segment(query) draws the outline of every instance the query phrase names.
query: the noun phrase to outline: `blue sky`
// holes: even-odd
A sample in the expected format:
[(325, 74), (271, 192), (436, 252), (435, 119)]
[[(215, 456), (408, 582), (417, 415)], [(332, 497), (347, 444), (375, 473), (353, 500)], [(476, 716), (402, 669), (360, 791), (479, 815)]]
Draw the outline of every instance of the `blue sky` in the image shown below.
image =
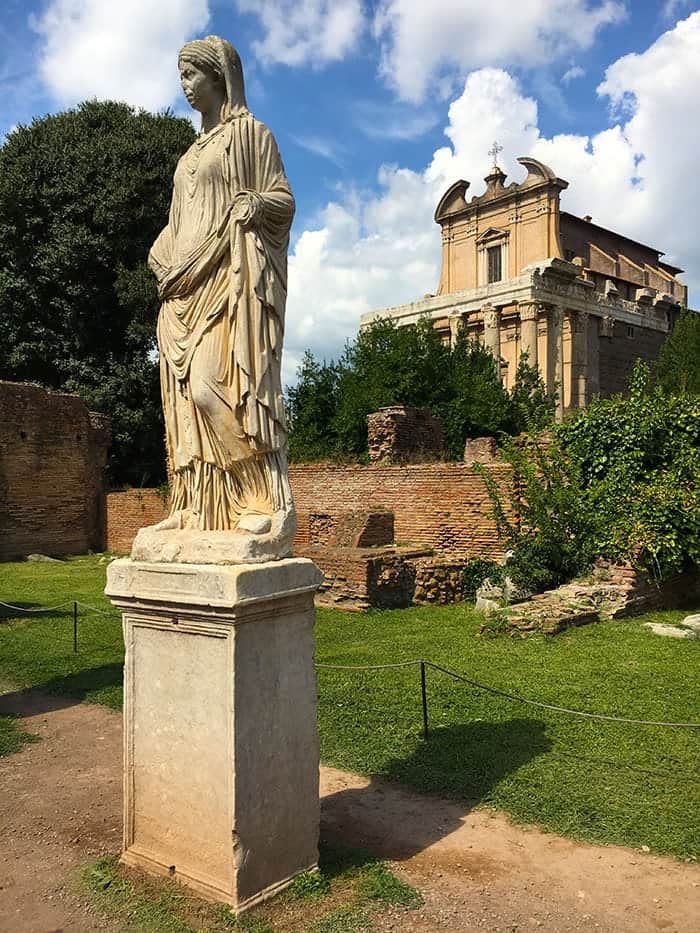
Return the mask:
[(570, 182), (563, 206), (665, 250), (669, 259), (686, 268), (692, 301), (700, 286), (699, 193), (695, 182), (700, 140), (700, 3), (675, 0), (527, 0), (497, 5), (475, 0), (125, 0), (2, 0), (0, 23), (0, 138), (16, 125), (91, 97), (124, 99), (137, 106), (187, 112), (177, 80), (177, 49), (189, 38), (216, 32), (237, 46), (244, 62), (250, 107), (276, 134), (298, 204), (291, 252), (285, 375), (290, 382), (305, 346), (324, 356), (338, 354), (363, 311), (416, 299), (435, 289), (439, 272), (440, 237), (431, 215), (442, 191), (460, 176), (472, 181), (471, 193), (479, 193), (489, 166), (488, 148), (495, 137), (504, 147), (500, 162), (513, 180), (522, 176), (516, 157), (532, 153)]

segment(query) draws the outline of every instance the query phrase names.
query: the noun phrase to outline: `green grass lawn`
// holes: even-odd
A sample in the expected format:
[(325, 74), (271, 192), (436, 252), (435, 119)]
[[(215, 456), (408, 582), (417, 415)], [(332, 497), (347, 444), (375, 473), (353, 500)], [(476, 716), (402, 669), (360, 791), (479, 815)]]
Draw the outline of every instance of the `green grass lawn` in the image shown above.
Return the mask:
[[(700, 730), (647, 727), (582, 720), (534, 709), (472, 689), (435, 671), (427, 671), (431, 732), (427, 743), (422, 740), (419, 670), (413, 668), (372, 672), (319, 670), (319, 719), (324, 763), (389, 779), (423, 790), (496, 807), (518, 820), (538, 824), (556, 832), (590, 840), (619, 843), (692, 859), (700, 858)], [(423, 657), (500, 688), (557, 705), (636, 719), (700, 722), (700, 642), (659, 638), (643, 627), (643, 621), (679, 621), (683, 612), (666, 612), (571, 630), (553, 638), (479, 638), (479, 619), (468, 607), (454, 606), (353, 614), (319, 611), (317, 661), (338, 664), (378, 664)], [(5, 689), (33, 687), (119, 708), (121, 697), (121, 632), (119, 616), (81, 613), (79, 654), (72, 654), (72, 611), (68, 608), (39, 620), (17, 614), (0, 628), (0, 677)], [(50, 606), (74, 598), (108, 611), (110, 605), (103, 595), (105, 567), (94, 557), (53, 564), (0, 564), (0, 601)]]

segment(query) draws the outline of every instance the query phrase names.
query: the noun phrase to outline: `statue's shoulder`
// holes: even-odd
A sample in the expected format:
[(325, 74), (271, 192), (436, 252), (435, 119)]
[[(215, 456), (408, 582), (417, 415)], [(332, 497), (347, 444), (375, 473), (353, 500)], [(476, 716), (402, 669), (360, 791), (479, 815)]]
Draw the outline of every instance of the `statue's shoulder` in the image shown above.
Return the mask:
[(250, 111), (246, 111), (245, 114), (241, 115), (238, 119), (246, 123), (251, 129), (254, 137), (258, 142), (270, 140), (275, 140), (272, 132), (266, 124), (260, 120)]

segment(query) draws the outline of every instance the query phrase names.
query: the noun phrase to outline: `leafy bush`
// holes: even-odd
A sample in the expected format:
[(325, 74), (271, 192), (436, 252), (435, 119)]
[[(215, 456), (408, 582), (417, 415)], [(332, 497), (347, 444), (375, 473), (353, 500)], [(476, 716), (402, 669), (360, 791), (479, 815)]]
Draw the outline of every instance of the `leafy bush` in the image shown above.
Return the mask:
[(677, 321), (672, 332), (664, 344), (656, 369), (658, 383), (667, 394), (688, 393), (700, 394), (700, 312), (685, 309)]
[(700, 395), (686, 393), (668, 396), (660, 385), (652, 386), (649, 367), (639, 362), (631, 376), (629, 400), (620, 397), (596, 401), (586, 410), (557, 428), (563, 447), (579, 468), (583, 490), (600, 517), (596, 546), (599, 553), (618, 559), (630, 559), (645, 567), (656, 577), (663, 578), (700, 562)]
[(514, 481), (506, 505), (501, 491), (484, 465), (476, 466), (485, 481), (494, 506), (494, 515), (500, 537), (506, 542), (511, 552), (504, 569), (517, 587), (535, 592), (555, 587), (591, 569), (596, 557), (599, 515), (589, 504), (589, 495), (583, 485), (578, 467), (565, 453), (555, 438), (544, 444), (531, 436), (523, 442), (508, 439), (503, 446), (503, 457), (513, 468)]
[(558, 585), (588, 571), (597, 557), (632, 561), (660, 580), (700, 564), (700, 395), (667, 395), (660, 386), (653, 387), (648, 366), (638, 362), (630, 381), (630, 398), (599, 399), (555, 428), (548, 444), (529, 436), (523, 445), (511, 440), (504, 444), (503, 455), (513, 468), (515, 481), (508, 503), (485, 467), (479, 467), (493, 502), (498, 531), (514, 553), (505, 567), (514, 583), (538, 591)]

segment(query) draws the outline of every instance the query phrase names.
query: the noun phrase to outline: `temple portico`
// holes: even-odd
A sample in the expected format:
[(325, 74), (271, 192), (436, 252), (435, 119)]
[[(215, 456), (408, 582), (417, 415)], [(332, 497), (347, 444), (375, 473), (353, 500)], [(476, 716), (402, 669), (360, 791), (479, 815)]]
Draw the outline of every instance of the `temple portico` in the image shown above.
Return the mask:
[(549, 392), (556, 395), (558, 415), (586, 406), (595, 396), (624, 391), (635, 359), (654, 360), (687, 297), (686, 286), (676, 278), (679, 269), (661, 261), (661, 253), (593, 224), (590, 217), (581, 219), (560, 211), (559, 194), (567, 185), (546, 166), (530, 158), (518, 160), (529, 172), (523, 183), (504, 186), (505, 175), (496, 166), (486, 178), (486, 193), (466, 201), (467, 182), (456, 182), (441, 199), (435, 217), (443, 232), (443, 267), (438, 293), (416, 302), (371, 312), (360, 319), (364, 328), (375, 318), (390, 317), (400, 326), (410, 326), (427, 315), (445, 342), (454, 344), (462, 327), (470, 338), (480, 341), (496, 358), (505, 387), (512, 388), (521, 354), (526, 353), (530, 364), (538, 366)]

